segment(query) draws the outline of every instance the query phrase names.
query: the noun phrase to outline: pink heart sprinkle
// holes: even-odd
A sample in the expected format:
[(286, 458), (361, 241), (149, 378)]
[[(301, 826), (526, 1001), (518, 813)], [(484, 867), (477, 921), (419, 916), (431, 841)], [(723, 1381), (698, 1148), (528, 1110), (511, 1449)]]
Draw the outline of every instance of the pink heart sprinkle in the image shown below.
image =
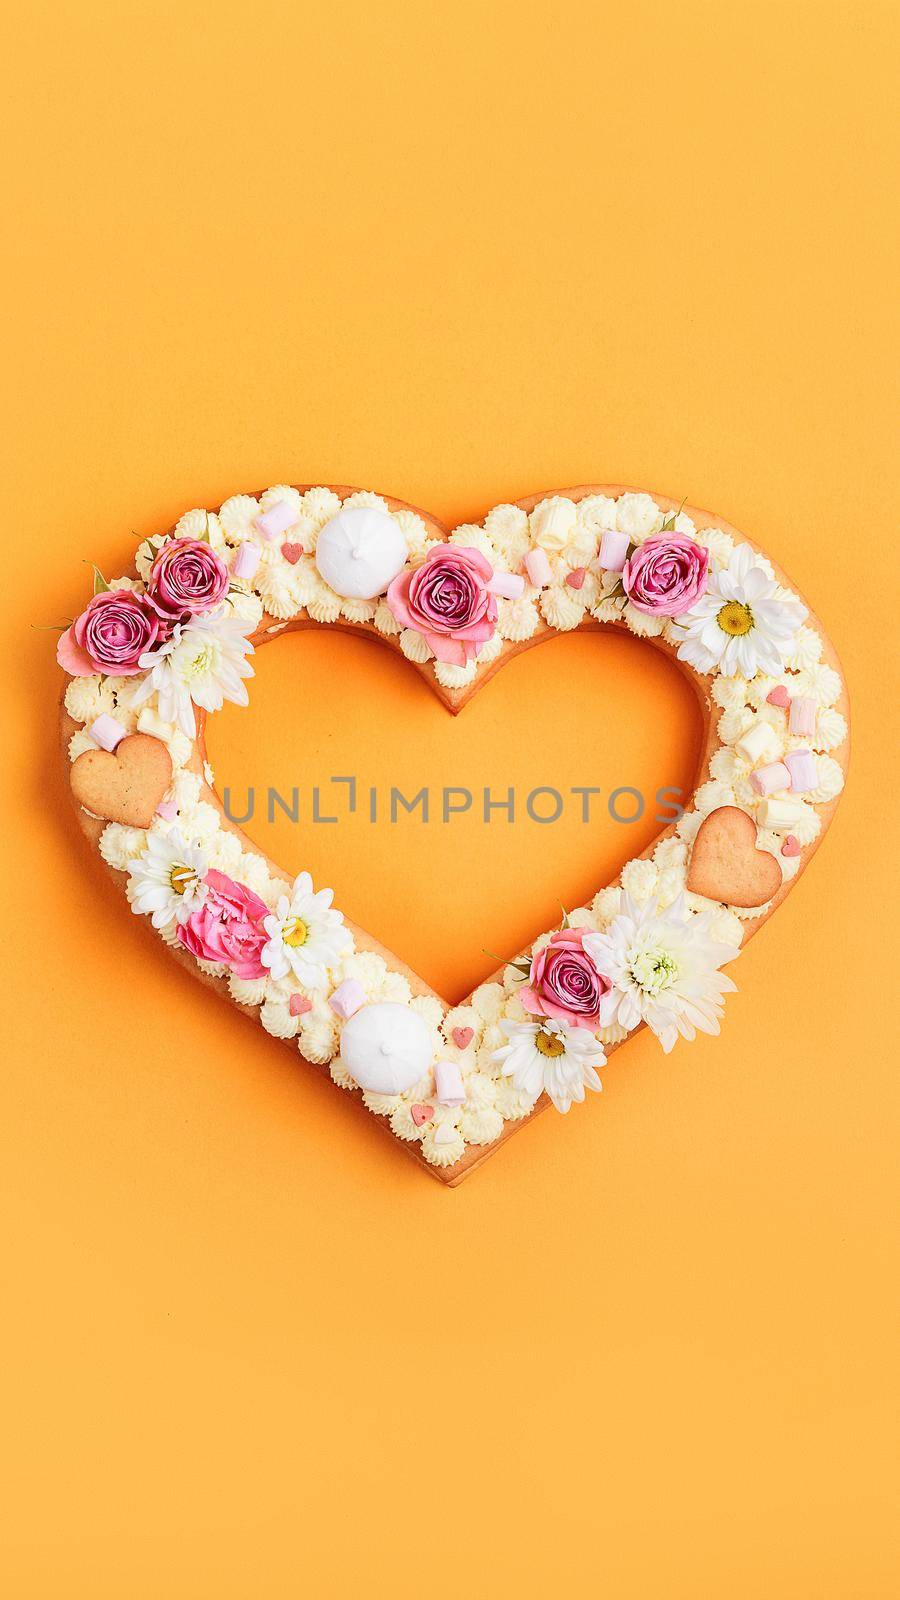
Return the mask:
[(474, 1030), (470, 1027), (457, 1027), (452, 1030), (452, 1039), (459, 1049), (464, 1050), (470, 1043), (474, 1035)]
[(801, 851), (801, 845), (799, 841), (793, 834), (787, 836), (781, 848), (781, 854), (786, 857), (795, 857), (799, 855)]
[(433, 1117), (434, 1109), (432, 1106), (425, 1104), (413, 1104), (411, 1107), (411, 1115), (416, 1127), (421, 1127)]
[(783, 685), (777, 685), (766, 697), (767, 703), (785, 709), (789, 708), (790, 698), (787, 688)]
[(299, 993), (295, 993), (290, 996), (289, 1005), (289, 1014), (294, 1017), (306, 1014), (312, 1009), (312, 1001), (304, 995)]
[(586, 573), (586, 569), (583, 565), (572, 570), (567, 574), (566, 581), (566, 585), (575, 590), (580, 590), (584, 584)]
[(287, 542), (281, 545), (281, 553), (286, 561), (292, 564), (297, 564), (303, 553), (303, 549), (301, 545), (296, 543)]

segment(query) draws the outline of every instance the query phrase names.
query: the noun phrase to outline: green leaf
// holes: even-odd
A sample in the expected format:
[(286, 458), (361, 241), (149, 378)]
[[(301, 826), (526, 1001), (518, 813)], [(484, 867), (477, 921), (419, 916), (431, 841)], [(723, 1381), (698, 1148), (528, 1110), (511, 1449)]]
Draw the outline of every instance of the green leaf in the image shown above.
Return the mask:
[(110, 586), (96, 565), (91, 564), (94, 576), (93, 585), (93, 591), (94, 595), (109, 591)]

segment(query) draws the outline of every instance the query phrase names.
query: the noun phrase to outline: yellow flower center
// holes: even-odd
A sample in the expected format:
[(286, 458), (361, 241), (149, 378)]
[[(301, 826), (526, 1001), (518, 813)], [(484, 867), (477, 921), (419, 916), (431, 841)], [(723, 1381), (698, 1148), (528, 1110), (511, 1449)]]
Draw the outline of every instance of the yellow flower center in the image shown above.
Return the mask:
[(301, 918), (294, 918), (286, 923), (282, 934), (283, 942), (291, 948), (300, 947), (306, 942), (309, 930), (307, 925)]
[(175, 894), (181, 896), (197, 882), (197, 873), (189, 866), (182, 864), (174, 864), (169, 874), (170, 887)]
[(753, 618), (751, 610), (746, 604), (735, 601), (728, 601), (719, 611), (717, 615), (717, 623), (721, 630), (730, 636), (735, 637), (747, 634), (753, 626)]
[(550, 1058), (557, 1058), (565, 1052), (565, 1045), (559, 1037), (544, 1030), (539, 1030), (535, 1037), (535, 1045), (540, 1054)]

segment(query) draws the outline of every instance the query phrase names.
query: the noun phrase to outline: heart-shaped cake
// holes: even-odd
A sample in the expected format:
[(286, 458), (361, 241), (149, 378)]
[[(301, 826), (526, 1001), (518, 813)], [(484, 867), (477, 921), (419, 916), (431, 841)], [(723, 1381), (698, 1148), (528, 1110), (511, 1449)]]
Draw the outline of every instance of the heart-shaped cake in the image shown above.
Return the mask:
[[(174, 529), (140, 544), (132, 574), (96, 584), (93, 598), (60, 639), (58, 657), (68, 676), (61, 726), (82, 826), (124, 888), (133, 911), (146, 919), (179, 960), (364, 1104), (436, 1177), (455, 1185), (544, 1105), (564, 1112), (598, 1088), (608, 1055), (644, 1025), (666, 1050), (701, 1031), (716, 1034), (732, 978), (725, 970), (797, 881), (828, 827), (844, 782), (848, 751), (847, 699), (834, 650), (790, 583), (751, 541), (709, 513), (623, 486), (584, 486), (494, 507), (482, 520), (448, 531), (428, 513), (386, 496), (346, 488), (281, 486), (185, 513)], [(403, 654), (453, 713), (518, 652), (573, 628), (623, 628), (672, 655), (696, 688), (706, 724), (697, 787), (683, 813), (587, 905), (574, 908), (459, 1005), (450, 1006), (403, 963), (332, 906), (332, 895), (302, 872), (292, 881), (225, 817), (205, 755), (204, 720), (227, 700), (246, 705), (253, 650), (288, 629), (325, 625), (361, 634)]]

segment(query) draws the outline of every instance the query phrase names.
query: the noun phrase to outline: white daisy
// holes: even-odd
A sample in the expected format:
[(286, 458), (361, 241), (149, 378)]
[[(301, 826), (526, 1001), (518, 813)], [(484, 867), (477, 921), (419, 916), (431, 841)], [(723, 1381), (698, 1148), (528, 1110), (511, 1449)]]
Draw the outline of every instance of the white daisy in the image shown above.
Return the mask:
[(160, 718), (177, 725), (187, 737), (194, 738), (195, 727), (192, 703), (210, 712), (220, 710), (225, 699), (242, 706), (249, 702), (243, 679), (252, 675), (252, 668), (245, 658), (254, 649), (246, 635), (245, 622), (223, 606), (215, 612), (193, 618), (186, 624), (176, 623), (168, 640), (159, 648), (140, 657), (140, 665), (147, 670), (147, 676), (134, 698), (138, 704), (157, 693)]
[(332, 909), (333, 889), (323, 889), (315, 893), (309, 873), (303, 872), (295, 879), (290, 896), (284, 895), (278, 900), (275, 914), (265, 918), (263, 925), (269, 939), (261, 953), (260, 960), (275, 979), (285, 978), (290, 972), (305, 989), (321, 989), (327, 985), (329, 968), (333, 968), (350, 949), (352, 942), (349, 932), (343, 925), (343, 914)]
[(703, 673), (717, 671), (728, 678), (739, 674), (748, 680), (760, 671), (779, 675), (795, 647), (797, 632), (808, 614), (804, 605), (779, 587), (749, 545), (737, 546), (723, 570), (710, 572), (706, 592), (690, 611), (672, 622), (672, 637), (679, 642), (678, 656)]
[(621, 911), (603, 932), (585, 935), (584, 948), (597, 968), (613, 985), (602, 1000), (600, 1014), (604, 1027), (615, 1023), (630, 1031), (645, 1021), (669, 1053), (679, 1035), (692, 1040), (697, 1031), (718, 1034), (723, 995), (736, 989), (734, 982), (717, 968), (737, 954), (735, 946), (718, 942), (713, 933), (711, 912), (691, 914), (682, 894), (664, 911), (653, 900), (640, 905), (624, 894)]
[(516, 1090), (536, 1099), (543, 1089), (560, 1112), (566, 1113), (574, 1101), (583, 1102), (586, 1088), (599, 1092), (602, 1085), (596, 1069), (605, 1064), (605, 1052), (596, 1038), (586, 1029), (572, 1028), (547, 1020), (520, 1023), (503, 1020), (499, 1025), (510, 1041), (492, 1053), (504, 1076), (511, 1077)]
[(166, 832), (152, 832), (148, 835), (146, 852), (129, 863), (129, 898), (134, 912), (151, 916), (152, 925), (159, 930), (187, 922), (192, 913), (201, 905), (207, 893), (203, 880), (210, 864), (204, 852), (198, 845), (186, 843), (179, 831), (174, 828)]

